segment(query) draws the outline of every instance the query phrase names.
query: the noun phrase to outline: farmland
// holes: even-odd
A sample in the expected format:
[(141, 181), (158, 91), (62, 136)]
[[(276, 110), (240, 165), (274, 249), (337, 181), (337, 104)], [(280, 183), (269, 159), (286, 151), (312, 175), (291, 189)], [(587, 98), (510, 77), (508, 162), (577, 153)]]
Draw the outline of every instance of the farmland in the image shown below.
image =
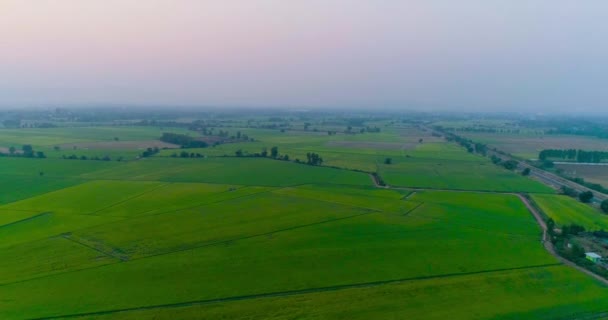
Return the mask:
[(556, 164), (555, 166), (557, 170), (561, 170), (563, 174), (569, 177), (576, 178), (581, 178), (588, 182), (593, 183), (599, 184), (604, 186), (608, 186), (608, 167), (601, 165), (570, 164)]
[[(516, 194), (529, 193), (542, 210), (560, 224), (577, 222), (598, 230), (608, 224), (597, 210), (557, 194), (554, 190), (515, 171), (511, 171), (438, 136), (420, 126), (375, 119), (347, 128), (343, 119), (287, 120), (283, 130), (246, 126), (273, 123), (259, 116), (227, 119), (214, 129), (254, 138), (246, 141), (229, 138), (223, 143), (202, 148), (174, 148), (157, 141), (164, 131), (195, 136), (203, 134), (177, 126), (104, 126), (1, 129), (2, 147), (31, 143), (35, 150), (45, 150), (46, 158), (10, 155), (0, 158), (0, 173), (3, 178), (0, 201), (0, 319), (76, 318), (89, 319), (368, 319), (372, 318), (445, 319), (503, 319), (572, 317), (601, 314), (608, 309), (608, 295), (605, 285), (566, 265), (545, 250), (540, 241), (544, 232)], [(143, 157), (140, 147), (159, 146), (158, 152)], [(307, 163), (310, 152), (322, 156), (323, 163)], [(109, 160), (92, 160), (87, 157), (99, 154), (111, 155)], [(77, 154), (77, 159), (63, 159), (62, 153)], [(387, 183), (379, 186), (373, 176)], [(277, 155), (267, 154), (274, 146)]]
[(583, 226), (587, 229), (592, 230), (608, 230), (608, 216), (604, 215), (600, 211), (589, 206), (576, 201), (576, 200), (566, 196), (558, 195), (533, 195), (532, 197), (541, 209), (559, 225), (577, 224)]
[(598, 138), (581, 136), (567, 135), (551, 135), (527, 133), (516, 134), (486, 133), (466, 133), (465, 136), (475, 141), (485, 143), (491, 146), (524, 159), (534, 159), (538, 158), (539, 152), (545, 149), (576, 149), (604, 151), (608, 150), (608, 146), (604, 140)]

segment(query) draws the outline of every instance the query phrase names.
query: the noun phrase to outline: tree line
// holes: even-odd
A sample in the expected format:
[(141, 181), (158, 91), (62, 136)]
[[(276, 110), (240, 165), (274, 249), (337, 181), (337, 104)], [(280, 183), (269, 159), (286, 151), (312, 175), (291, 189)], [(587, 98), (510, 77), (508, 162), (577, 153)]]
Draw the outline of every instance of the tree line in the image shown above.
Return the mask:
[(580, 163), (599, 163), (604, 160), (608, 159), (608, 152), (602, 151), (587, 151), (578, 149), (546, 149), (539, 152), (539, 159), (544, 161), (550, 159), (560, 159), (579, 162)]
[(0, 156), (10, 157), (14, 157), (37, 158), (46, 158), (46, 156), (44, 152), (40, 151), (35, 151), (32, 146), (32, 145), (27, 144), (22, 146), (21, 150), (16, 150), (18, 149), (13, 146), (12, 145), (9, 149), (9, 153), (0, 152)]
[(184, 134), (170, 133), (166, 132), (162, 134), (160, 139), (161, 141), (174, 144), (179, 145), (183, 148), (205, 148), (209, 145), (206, 142)]

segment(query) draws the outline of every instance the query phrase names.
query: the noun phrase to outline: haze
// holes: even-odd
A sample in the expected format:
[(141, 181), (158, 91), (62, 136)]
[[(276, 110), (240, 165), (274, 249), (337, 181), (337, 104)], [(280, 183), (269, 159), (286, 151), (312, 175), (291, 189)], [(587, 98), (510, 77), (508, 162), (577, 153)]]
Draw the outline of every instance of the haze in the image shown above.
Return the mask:
[(486, 1), (311, 0), (303, 1), (268, 0), (218, 1), (158, 0), (105, 0), (101, 1), (63, 0), (0, 0), (0, 105), (4, 107), (110, 104), (150, 105), (309, 107), (361, 107), (450, 110), (484, 110), (587, 111), (600, 110), (606, 106), (608, 92), (605, 88), (608, 79), (608, 4), (604, 1)]

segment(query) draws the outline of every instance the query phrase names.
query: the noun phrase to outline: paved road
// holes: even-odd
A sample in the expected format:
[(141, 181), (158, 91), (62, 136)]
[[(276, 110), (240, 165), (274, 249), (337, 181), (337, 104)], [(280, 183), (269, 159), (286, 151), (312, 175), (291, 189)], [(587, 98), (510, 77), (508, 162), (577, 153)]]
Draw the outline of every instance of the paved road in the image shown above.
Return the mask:
[(565, 186), (575, 190), (580, 193), (581, 192), (589, 191), (593, 193), (595, 202), (600, 202), (608, 199), (608, 195), (591, 189), (547, 171), (535, 167), (523, 161), (520, 161), (510, 156), (501, 154), (491, 151), (489, 153), (497, 156), (505, 160), (513, 160), (518, 162), (520, 168), (529, 168), (531, 177), (557, 190), (558, 190)]

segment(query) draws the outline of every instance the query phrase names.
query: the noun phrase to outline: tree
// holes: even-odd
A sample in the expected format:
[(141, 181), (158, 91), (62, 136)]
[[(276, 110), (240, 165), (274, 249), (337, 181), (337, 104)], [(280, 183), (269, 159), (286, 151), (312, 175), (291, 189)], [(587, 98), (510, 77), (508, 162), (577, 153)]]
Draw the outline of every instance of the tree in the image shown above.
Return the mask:
[(420, 143), (423, 143), (423, 138), (421, 138), (417, 141)]
[(579, 194), (578, 193), (575, 189), (565, 186), (562, 186), (561, 189), (562, 193), (566, 195), (574, 198), (578, 197)]
[(608, 200), (604, 200), (604, 202), (603, 200), (600, 206), (602, 210), (604, 213), (608, 213)]
[(278, 155), (278, 147), (274, 146), (271, 149), (271, 157), (276, 159)]
[(518, 162), (514, 160), (508, 160), (504, 162), (503, 161), (503, 165), (506, 169), (510, 170), (513, 170), (517, 168), (518, 166)]
[(385, 158), (384, 163), (385, 164), (389, 165), (392, 164), (392, 159), (390, 158)]
[(579, 194), (579, 200), (584, 203), (588, 203), (592, 200), (594, 196), (592, 192), (590, 191), (586, 191)]
[(312, 165), (321, 165), (323, 161), (323, 159), (318, 155), (320, 154), (312, 153), (307, 153), (307, 164)]
[(267, 157), (268, 153), (267, 149), (265, 146), (262, 150), (261, 155), (263, 157)]
[(61, 150), (60, 149), (60, 146), (54, 146), (54, 150), (57, 151)]
[(40, 151), (37, 151), (36, 154), (38, 158), (46, 158), (46, 154), (45, 156), (44, 152)]
[(243, 155), (243, 151), (240, 149), (239, 149), (235, 151), (235, 155), (238, 157), (242, 157)]
[(499, 157), (495, 155), (492, 155), (491, 157), (491, 161), (495, 164), (500, 164), (498, 163), (502, 162), (502, 159)]
[(553, 219), (551, 218), (549, 218), (546, 223), (547, 228), (547, 232), (551, 237), (554, 233), (555, 223)]
[(530, 168), (526, 168), (522, 171), (522, 175), (525, 176), (529, 176), (531, 171)]
[(29, 157), (33, 157), (34, 155), (34, 151), (32, 146), (30, 145), (24, 145), (23, 144), (22, 149), (24, 156)]

